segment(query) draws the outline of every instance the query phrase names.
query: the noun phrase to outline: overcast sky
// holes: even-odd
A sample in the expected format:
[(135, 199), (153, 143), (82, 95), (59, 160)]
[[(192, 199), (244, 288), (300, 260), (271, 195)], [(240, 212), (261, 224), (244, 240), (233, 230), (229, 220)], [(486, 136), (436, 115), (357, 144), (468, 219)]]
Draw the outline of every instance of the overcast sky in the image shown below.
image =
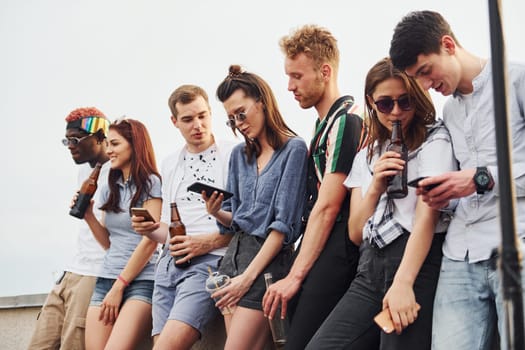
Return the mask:
[[(5, 153), (2, 157), (0, 216), (0, 296), (49, 292), (56, 275), (68, 261), (76, 239), (78, 221), (68, 215), (68, 206), (76, 187), (77, 170), (67, 150), (61, 143), (65, 129), (65, 117), (74, 107), (97, 106), (113, 120), (124, 114), (145, 122), (153, 139), (158, 162), (183, 141), (170, 122), (167, 98), (179, 84), (191, 83), (203, 86), (210, 95), (216, 136), (220, 138), (234, 138), (224, 124), (226, 117), (222, 107), (215, 98), (215, 89), (225, 76), (230, 64), (241, 64), (249, 71), (257, 73), (270, 83), (288, 124), (308, 141), (316, 117), (315, 110), (302, 111), (286, 88), (287, 82), (277, 41), (292, 29), (312, 22), (330, 29), (338, 40), (341, 53), (339, 84), (342, 92), (354, 95), (361, 104), (365, 73), (376, 61), (387, 55), (393, 27), (410, 10), (431, 9), (439, 11), (448, 19), (461, 44), (470, 51), (485, 57), (490, 56), (489, 22), (487, 0), (430, 0), (378, 1), (302, 0), (232, 1), (205, 0), (183, 1), (94, 0), (88, 1), (54, 0), (0, 0), (0, 112), (3, 128), (0, 144)], [(523, 44), (525, 4), (523, 0), (502, 1), (508, 59), (525, 62), (525, 48)], [(433, 95), (440, 111), (444, 98)]]

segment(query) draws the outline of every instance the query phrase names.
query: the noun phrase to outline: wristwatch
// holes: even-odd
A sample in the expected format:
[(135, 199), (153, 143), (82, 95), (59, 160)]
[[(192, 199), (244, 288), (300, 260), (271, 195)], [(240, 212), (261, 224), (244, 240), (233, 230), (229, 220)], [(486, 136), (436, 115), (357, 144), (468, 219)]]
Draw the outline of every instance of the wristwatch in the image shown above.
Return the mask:
[(491, 190), (494, 184), (494, 181), (490, 173), (487, 168), (488, 167), (477, 167), (476, 172), (474, 175), (473, 180), (475, 184), (477, 194), (484, 194), (486, 191)]

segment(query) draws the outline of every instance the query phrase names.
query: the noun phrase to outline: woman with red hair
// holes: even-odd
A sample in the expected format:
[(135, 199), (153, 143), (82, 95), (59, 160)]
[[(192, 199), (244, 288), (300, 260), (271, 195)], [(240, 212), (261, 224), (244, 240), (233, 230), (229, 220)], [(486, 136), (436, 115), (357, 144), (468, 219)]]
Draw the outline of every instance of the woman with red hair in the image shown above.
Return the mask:
[(151, 300), (152, 296), (157, 243), (136, 233), (131, 226), (130, 207), (145, 207), (157, 222), (160, 218), (161, 206), (161, 182), (155, 160), (152, 144), (147, 130), (143, 124), (133, 119), (120, 119), (110, 125), (107, 140), (107, 153), (110, 159), (111, 169), (108, 176), (108, 183), (100, 189), (103, 216), (100, 222), (95, 218), (92, 204), (84, 216), (96, 239), (106, 250), (103, 266), (96, 283), (86, 320), (86, 349), (118, 348), (129, 349), (136, 348), (141, 338), (148, 335), (151, 328)]

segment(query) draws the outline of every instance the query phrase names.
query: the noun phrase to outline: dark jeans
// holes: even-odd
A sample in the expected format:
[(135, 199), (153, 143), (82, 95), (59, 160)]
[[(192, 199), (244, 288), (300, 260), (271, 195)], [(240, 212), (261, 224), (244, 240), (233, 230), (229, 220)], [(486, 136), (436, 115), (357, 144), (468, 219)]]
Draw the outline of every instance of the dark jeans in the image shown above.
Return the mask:
[(439, 274), (442, 255), (441, 249), (444, 238), (444, 234), (435, 234), (431, 248), (414, 284), (414, 290), (417, 302), (421, 305), (417, 320), (404, 330), (399, 336), (394, 333), (386, 334), (374, 323), (373, 317), (382, 310), (382, 300), (386, 292), (391, 285), (402, 258), (410, 234), (406, 233), (384, 248), (379, 250), (366, 241), (361, 245), (361, 256), (356, 277), (348, 290), (309, 343), (307, 349), (356, 349), (363, 350), (382, 349), (416, 350), (430, 349), (431, 343), (433, 303)]
[(331, 233), (321, 254), (313, 266), (303, 283), (299, 292), (290, 305), (290, 312), (291, 322), (289, 334), (285, 349), (303, 350), (317, 330), (347, 290), (355, 275), (359, 254), (358, 247), (352, 243), (348, 237), (347, 220), (343, 220), (335, 223)]

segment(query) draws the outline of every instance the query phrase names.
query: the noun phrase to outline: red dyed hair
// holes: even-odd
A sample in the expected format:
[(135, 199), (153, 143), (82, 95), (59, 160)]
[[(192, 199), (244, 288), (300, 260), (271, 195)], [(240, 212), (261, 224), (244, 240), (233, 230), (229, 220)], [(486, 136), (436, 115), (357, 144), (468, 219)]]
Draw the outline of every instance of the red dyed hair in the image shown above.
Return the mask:
[(107, 117), (101, 111), (94, 107), (81, 107), (83, 108), (78, 108), (70, 112), (66, 118), (65, 119), (68, 123), (88, 116)]

